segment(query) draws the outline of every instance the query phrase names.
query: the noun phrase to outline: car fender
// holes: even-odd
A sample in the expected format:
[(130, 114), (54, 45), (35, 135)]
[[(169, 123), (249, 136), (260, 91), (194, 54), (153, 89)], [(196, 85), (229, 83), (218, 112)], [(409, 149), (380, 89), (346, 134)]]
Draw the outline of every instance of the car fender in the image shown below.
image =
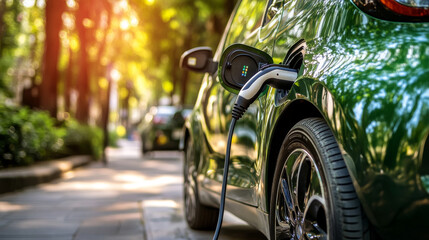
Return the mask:
[[(263, 165), (262, 174), (266, 175), (261, 177), (261, 183), (259, 186), (266, 186), (270, 188), (272, 185), (272, 179), (275, 169), (278, 154), (283, 140), (291, 128), (302, 119), (313, 117), (318, 117), (323, 118), (331, 129), (336, 139), (341, 138), (341, 125), (344, 121), (345, 117), (341, 107), (335, 100), (334, 96), (330, 92), (328, 88), (320, 81), (305, 76), (299, 78), (290, 90), (282, 105), (276, 105), (276, 94), (274, 89), (271, 89), (268, 94), (268, 108), (266, 108), (265, 117), (266, 132), (264, 134), (270, 139), (266, 152), (261, 153), (267, 160)], [(343, 148), (342, 142), (337, 140), (342, 154), (358, 193), (360, 187), (356, 181), (356, 164)], [(266, 200), (261, 206), (264, 211), (268, 211), (269, 207), (270, 189), (266, 189), (267, 195), (261, 198), (261, 201)]]

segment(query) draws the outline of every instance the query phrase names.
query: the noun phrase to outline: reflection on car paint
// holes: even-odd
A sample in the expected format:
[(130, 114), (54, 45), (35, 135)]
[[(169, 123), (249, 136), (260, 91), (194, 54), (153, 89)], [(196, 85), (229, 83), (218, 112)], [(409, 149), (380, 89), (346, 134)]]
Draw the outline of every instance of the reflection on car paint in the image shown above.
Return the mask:
[[(240, 24), (232, 26), (223, 49), (235, 41), (254, 46), (271, 54), (276, 64), (282, 62), (291, 46), (303, 39), (307, 47), (299, 78), (281, 105), (275, 105), (275, 91), (271, 89), (253, 104), (242, 120), (237, 123), (232, 150), (229, 184), (233, 187), (228, 197), (259, 208), (264, 213), (268, 212), (271, 171), (276, 155), (272, 152), (276, 145), (270, 141), (290, 127), (290, 109), (299, 108), (298, 114), (314, 111), (325, 119), (338, 142), (360, 200), (370, 222), (388, 237), (403, 236), (405, 229), (415, 228), (417, 223), (427, 227), (427, 216), (429, 212), (429, 174), (421, 165), (429, 160), (422, 149), (429, 134), (429, 23), (404, 23), (383, 21), (370, 17), (355, 7), (351, 1), (309, 1), (285, 0), (283, 11), (277, 26), (264, 26), (259, 30)], [(218, 191), (223, 169), (225, 143), (230, 117), (231, 105), (235, 100), (235, 95), (223, 90), (212, 77), (205, 77), (195, 109), (201, 107), (191, 120), (194, 129), (190, 130), (199, 148), (198, 156), (205, 157), (198, 173), (204, 177), (203, 185), (212, 191)], [(248, 18), (262, 15), (264, 7), (255, 5), (255, 1), (242, 1), (250, 6), (239, 9), (238, 20), (241, 11), (248, 12)]]

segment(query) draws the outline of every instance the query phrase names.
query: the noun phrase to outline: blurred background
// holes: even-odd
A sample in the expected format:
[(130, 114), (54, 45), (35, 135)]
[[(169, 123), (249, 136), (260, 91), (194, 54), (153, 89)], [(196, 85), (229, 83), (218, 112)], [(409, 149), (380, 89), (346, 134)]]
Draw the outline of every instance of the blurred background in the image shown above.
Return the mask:
[[(151, 107), (161, 105), (192, 106), (197, 96), (202, 77), (179, 69), (178, 65), (182, 52), (197, 46), (209, 46), (215, 49), (236, 1), (222, 0), (172, 0), (168, 1), (146, 0), (0, 0), (0, 168), (30, 164), (38, 160), (74, 154), (91, 154), (96, 158), (101, 158), (103, 141), (114, 144), (116, 138), (134, 138), (133, 133)], [(110, 138), (103, 139), (104, 134)]]

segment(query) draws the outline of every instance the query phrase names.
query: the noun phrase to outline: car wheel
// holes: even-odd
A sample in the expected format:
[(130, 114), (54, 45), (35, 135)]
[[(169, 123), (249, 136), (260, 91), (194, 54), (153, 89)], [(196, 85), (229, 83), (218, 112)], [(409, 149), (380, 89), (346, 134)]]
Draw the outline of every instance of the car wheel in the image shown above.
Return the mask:
[(270, 217), (270, 223), (271, 239), (366, 239), (368, 234), (367, 220), (362, 212), (360, 203), (336, 141), (328, 126), (321, 118), (309, 118), (301, 121), (292, 128), (284, 140), (278, 157), (271, 194)]
[(147, 154), (149, 150), (148, 149), (145, 138), (143, 136), (141, 140), (142, 142), (142, 153), (143, 155)]
[(147, 155), (153, 151), (157, 149), (154, 149), (154, 146), (153, 141), (151, 141), (150, 137), (146, 136), (142, 138), (142, 151), (143, 155)]
[(206, 230), (213, 229), (216, 227), (219, 210), (216, 208), (209, 207), (201, 204), (199, 200), (197, 185), (193, 174), (195, 171), (193, 146), (192, 142), (189, 137), (186, 143), (184, 165), (184, 201), (185, 217), (188, 224), (190, 228), (200, 230)]

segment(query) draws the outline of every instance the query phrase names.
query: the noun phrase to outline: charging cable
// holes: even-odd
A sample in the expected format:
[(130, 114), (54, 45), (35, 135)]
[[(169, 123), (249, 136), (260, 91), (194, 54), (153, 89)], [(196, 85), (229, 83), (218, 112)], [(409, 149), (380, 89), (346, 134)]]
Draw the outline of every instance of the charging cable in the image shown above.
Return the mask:
[(229, 167), (230, 154), (232, 137), (236, 122), (240, 119), (247, 109), (257, 98), (264, 89), (267, 84), (275, 88), (288, 89), (292, 86), (297, 77), (297, 70), (287, 68), (283, 65), (267, 65), (262, 68), (243, 86), (238, 95), (232, 111), (232, 119), (230, 125), (228, 136), (225, 158), (223, 178), (219, 212), (218, 221), (213, 240), (217, 240), (219, 236), (224, 214), (225, 200)]
[(235, 128), (235, 124), (238, 119), (234, 118), (232, 118), (230, 125), (227, 143), (227, 146), (225, 158), (224, 169), (222, 186), (221, 195), (221, 199), (220, 203), (218, 220), (215, 233), (213, 240), (217, 240), (220, 233), (220, 229), (222, 224), (224, 212), (225, 199), (227, 184), (227, 179), (229, 168), (230, 151), (232, 138), (234, 129)]

